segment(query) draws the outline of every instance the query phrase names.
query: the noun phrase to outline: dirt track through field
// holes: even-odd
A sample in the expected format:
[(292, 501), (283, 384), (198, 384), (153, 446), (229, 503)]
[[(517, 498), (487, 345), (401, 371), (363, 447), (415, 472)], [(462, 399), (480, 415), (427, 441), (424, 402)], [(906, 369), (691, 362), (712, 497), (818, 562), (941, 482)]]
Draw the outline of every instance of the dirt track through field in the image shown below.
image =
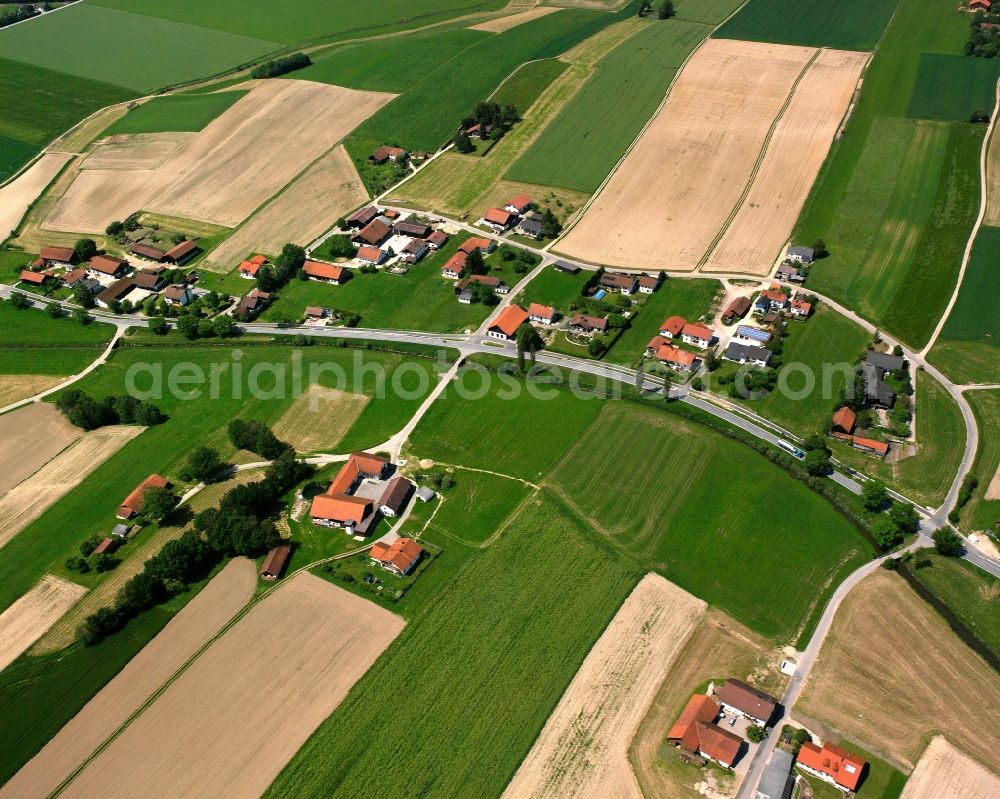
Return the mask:
[(501, 17), (471, 26), (470, 29), (495, 33), (500, 33), (538, 18), (560, 10), (560, 8), (537, 6), (531, 9), (521, 12)]
[(0, 670), (5, 668), (25, 651), (55, 623), (86, 591), (84, 587), (51, 575), (45, 575), (39, 583), (0, 614)]
[(285, 411), (273, 428), (275, 435), (291, 444), (299, 452), (307, 452), (334, 449), (363, 411), (369, 399), (366, 395), (340, 391), (313, 384)]
[(503, 795), (505, 799), (615, 796), (642, 798), (642, 794), (627, 758), (628, 747), (659, 686), (706, 609), (706, 604), (659, 576), (650, 573), (636, 586), (588, 655)]
[(51, 403), (37, 402), (0, 416), (0, 496), (32, 474), (60, 452), (83, 435), (83, 431), (69, 423), (61, 412)]
[(931, 741), (906, 784), (899, 799), (994, 799), (1000, 795), (1000, 778), (955, 748), (943, 736), (936, 736)]
[(796, 87), (791, 101), (774, 130), (763, 159), (746, 196), (721, 239), (708, 258), (704, 268), (708, 271), (747, 272), (762, 275), (768, 274), (785, 244), (832, 143), (869, 56), (865, 53), (830, 50), (822, 50)]
[(73, 444), (47, 463), (0, 498), (0, 548), (4, 545), (54, 503), (83, 481), (88, 475), (119, 449), (144, 429), (137, 426), (109, 426), (84, 434)]
[(229, 271), (251, 253), (278, 254), (285, 243), (290, 242), (303, 246), (309, 244), (333, 224), (337, 219), (364, 202), (369, 197), (344, 146), (338, 146), (314, 164), (282, 193), (253, 216), (206, 258), (202, 265), (214, 271)]
[[(360, 91), (308, 81), (282, 80), (261, 83), (198, 133), (190, 137), (166, 160), (154, 169), (130, 168), (137, 160), (122, 146), (121, 163), (116, 168), (84, 169), (64, 197), (54, 206), (42, 224), (46, 229), (101, 233), (108, 223), (141, 209), (231, 227), (239, 224), (360, 123), (394, 97), (390, 94)], [(101, 159), (111, 162), (108, 152)]]
[(1000, 730), (988, 708), (1000, 706), (1000, 677), (953, 633), (945, 621), (898, 576), (880, 569), (860, 583), (844, 601), (795, 708), (795, 715), (822, 735), (837, 732), (905, 769), (912, 769), (923, 751), (928, 731), (941, 732), (963, 750), (988, 763), (1000, 747)]
[(321, 722), (339, 705), (348, 691), (403, 628), (405, 621), (380, 607), (309, 573), (300, 573), (259, 603), (205, 652), (66, 788), (62, 796), (113, 799), (117, 797), (258, 797)]
[(0, 790), (0, 799), (12, 798), (47, 797), (87, 757), (191, 656), (249, 601), (257, 584), (255, 563), (243, 557), (232, 561), (164, 627), (162, 631), (148, 644)]
[(709, 39), (697, 50), (682, 71), (661, 109), (577, 224), (557, 246), (558, 251), (593, 262), (624, 267), (695, 270), (729, 220), (759, 164), (763, 148), (795, 85), (818, 51), (804, 47)]
[(0, 241), (6, 239), (18, 224), (31, 204), (72, 156), (64, 153), (49, 153), (44, 155), (23, 173), (14, 180), (0, 188)]

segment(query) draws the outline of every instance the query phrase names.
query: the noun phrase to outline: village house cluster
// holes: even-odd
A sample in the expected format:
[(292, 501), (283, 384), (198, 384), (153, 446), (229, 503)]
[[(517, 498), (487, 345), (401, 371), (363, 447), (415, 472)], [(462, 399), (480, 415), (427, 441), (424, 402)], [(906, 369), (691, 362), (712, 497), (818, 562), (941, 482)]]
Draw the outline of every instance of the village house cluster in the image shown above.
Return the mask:
[[(908, 367), (904, 356), (868, 350), (859, 368), (863, 393), (861, 400), (863, 407), (872, 411), (881, 424), (887, 423), (886, 413), (896, 405), (897, 393), (887, 381), (890, 376), (905, 373)], [(859, 414), (854, 408), (844, 405), (837, 409), (832, 416), (830, 431), (831, 436), (848, 443), (855, 449), (880, 458), (888, 457), (892, 443), (856, 433), (859, 427)]]
[(544, 229), (541, 216), (535, 211), (532, 200), (529, 196), (521, 194), (510, 198), (503, 207), (493, 207), (488, 209), (478, 223), (490, 229), (494, 234), (499, 235), (514, 230), (524, 236), (538, 240), (542, 238)]

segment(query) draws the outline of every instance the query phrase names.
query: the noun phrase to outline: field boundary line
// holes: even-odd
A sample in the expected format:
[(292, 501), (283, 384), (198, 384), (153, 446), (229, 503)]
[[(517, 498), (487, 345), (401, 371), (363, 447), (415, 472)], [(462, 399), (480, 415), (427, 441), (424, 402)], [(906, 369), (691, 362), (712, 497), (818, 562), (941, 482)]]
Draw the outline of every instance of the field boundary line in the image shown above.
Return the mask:
[(801, 70), (792, 85), (784, 102), (769, 127), (747, 181), (740, 195), (737, 199), (729, 215), (710, 244), (693, 271), (700, 272), (706, 264), (746, 202), (766, 157), (775, 132), (777, 128), (791, 104), (802, 80), (814, 65), (822, 50), (817, 48)]
[(539, 485), (525, 479), (499, 472), (456, 464), (440, 462), (435, 462), (435, 465), (439, 465), (461, 470), (485, 474), (507, 479), (513, 481), (519, 482), (534, 489), (539, 489)]
[(1000, 81), (998, 81), (993, 112), (980, 154), (980, 179), (981, 187), (979, 212), (969, 236), (960, 266), (960, 270), (951, 297), (928, 342), (918, 354), (922, 358), (926, 358), (939, 337), (957, 301), (965, 276), (973, 247), (986, 214), (988, 199), (987, 166), (991, 141), (995, 133), (997, 116), (1000, 111)]

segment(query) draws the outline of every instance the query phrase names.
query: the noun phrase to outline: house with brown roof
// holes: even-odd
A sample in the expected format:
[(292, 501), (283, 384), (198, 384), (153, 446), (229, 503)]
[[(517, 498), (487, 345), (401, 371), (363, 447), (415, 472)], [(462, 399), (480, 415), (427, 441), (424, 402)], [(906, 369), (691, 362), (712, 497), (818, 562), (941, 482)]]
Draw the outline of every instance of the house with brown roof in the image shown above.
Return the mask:
[(119, 302), (125, 299), (130, 292), (136, 287), (135, 281), (131, 278), (124, 278), (116, 281), (96, 295), (95, 300), (98, 306), (104, 308), (108, 308), (114, 302)]
[(200, 250), (196, 239), (188, 239), (178, 244), (167, 250), (163, 257), (163, 261), (176, 264), (182, 264), (194, 257)]
[(371, 563), (400, 576), (404, 576), (410, 573), (418, 563), (423, 554), (423, 550), (413, 539), (401, 537), (389, 545), (377, 541), (372, 547), (370, 555)]
[(639, 276), (638, 281), (638, 289), (639, 293), (652, 294), (660, 287), (661, 283), (660, 277), (657, 275), (652, 275), (644, 274)]
[(25, 269), (20, 272), (19, 280), (20, 282), (35, 286), (43, 286), (50, 278), (52, 276), (45, 272), (38, 272)]
[(779, 285), (775, 284), (769, 289), (762, 291), (755, 302), (753, 307), (755, 313), (763, 314), (769, 311), (783, 311), (788, 305), (789, 299), (786, 293), (782, 291)]
[(95, 255), (88, 263), (88, 269), (92, 274), (109, 276), (117, 278), (123, 277), (129, 270), (129, 265), (127, 261), (113, 256), (105, 255)]
[(135, 255), (157, 262), (163, 261), (166, 253), (166, 251), (148, 244), (138, 242), (130, 246), (130, 252)]
[(377, 165), (381, 165), (389, 161), (403, 163), (408, 159), (409, 155), (405, 149), (392, 146), (380, 146), (368, 157), (368, 161)]
[(535, 303), (530, 303), (528, 310), (528, 318), (530, 322), (548, 325), (554, 324), (558, 317), (558, 313), (555, 308)]
[(166, 288), (163, 293), (163, 298), (169, 305), (185, 306), (194, 300), (194, 293), (184, 284), (174, 284)]
[(857, 420), (857, 415), (852, 409), (846, 406), (842, 406), (833, 414), (832, 421), (832, 432), (848, 435), (853, 434)]
[(812, 314), (812, 304), (799, 298), (795, 298), (791, 302), (789, 313), (795, 318), (806, 319)]
[(446, 244), (449, 238), (447, 234), (440, 230), (435, 230), (427, 236), (426, 240), (428, 245), (431, 249), (438, 250)]
[(737, 714), (762, 726), (767, 726), (775, 711), (778, 701), (770, 695), (736, 679), (728, 679), (723, 686), (719, 694), (719, 699), (724, 709)]
[(495, 208), (489, 208), (483, 216), (482, 222), (491, 228), (493, 232), (498, 234), (504, 232), (515, 224), (517, 220), (517, 215), (506, 210)]
[(79, 285), (88, 278), (88, 271), (82, 268), (77, 268), (63, 274), (61, 279), (64, 285), (70, 288), (74, 288)]
[(242, 262), (239, 268), (239, 274), (241, 278), (248, 279), (255, 279), (257, 276), (261, 267), (267, 263), (266, 257), (262, 255), (256, 255), (251, 258)]
[(392, 236), (392, 228), (379, 218), (375, 218), (352, 237), (352, 241), (356, 244), (362, 245), (379, 246)]
[(379, 211), (377, 207), (373, 206), (367, 206), (355, 212), (346, 219), (349, 228), (359, 229), (364, 227), (379, 215)]
[(350, 270), (340, 266), (311, 260), (306, 260), (303, 265), (302, 270), (305, 275), (310, 279), (328, 283), (335, 285), (343, 285), (351, 276)]
[(667, 339), (671, 339), (679, 337), (684, 327), (687, 323), (683, 316), (672, 316), (663, 321), (660, 327), (660, 335)]
[(733, 299), (728, 305), (723, 313), (722, 320), (725, 324), (730, 324), (744, 317), (750, 309), (751, 305), (750, 298), (741, 296)]
[(417, 262), (427, 255), (430, 249), (429, 244), (425, 240), (418, 238), (414, 238), (402, 249), (401, 257), (404, 262), (412, 264)]
[(156, 291), (160, 290), (165, 282), (161, 272), (157, 272), (144, 270), (138, 270), (131, 278), (137, 287), (149, 291)]
[(454, 288), (456, 294), (460, 294), (464, 291), (471, 285), (477, 283), (491, 288), (493, 292), (499, 295), (505, 295), (509, 293), (509, 287), (498, 277), (487, 275), (472, 275), (459, 281)]
[(506, 341), (514, 338), (518, 328), (528, 320), (528, 313), (518, 305), (512, 304), (504, 308), (487, 330), (487, 336)]
[(291, 554), (291, 545), (288, 543), (282, 543), (270, 550), (265, 558), (261, 568), (260, 575), (261, 578), (268, 581), (273, 581), (279, 578)]
[(426, 238), (432, 231), (430, 225), (421, 222), (411, 221), (402, 221), (394, 224), (393, 227), (394, 234), (422, 239)]
[(120, 519), (131, 519), (140, 513), (145, 492), (151, 488), (169, 489), (171, 483), (159, 474), (152, 474), (140, 483), (126, 498), (119, 507), (115, 516)]
[(827, 742), (821, 748), (807, 740), (800, 748), (797, 758), (797, 765), (806, 772), (836, 786), (844, 791), (856, 791), (862, 779), (867, 763), (864, 759), (834, 744)]
[(607, 319), (583, 314), (577, 314), (569, 319), (568, 324), (569, 331), (576, 335), (593, 335), (596, 333), (605, 333), (608, 329), (608, 324)]
[(689, 701), (667, 735), (668, 740), (692, 755), (699, 755), (715, 761), (728, 768), (735, 762), (743, 745), (743, 739), (713, 723), (719, 712), (719, 704), (712, 698), (704, 694), (695, 694)]
[(530, 197), (522, 193), (511, 198), (504, 206), (504, 210), (517, 215), (522, 215), (531, 210), (532, 205), (532, 201)]
[(74, 249), (70, 247), (56, 246), (42, 246), (40, 254), (40, 259), (45, 266), (69, 266), (75, 263), (76, 257)]
[(638, 288), (638, 281), (634, 276), (621, 273), (609, 272), (604, 272), (601, 277), (599, 283), (601, 287), (607, 290), (618, 292), (624, 295), (630, 295), (635, 293)]
[(707, 349), (710, 345), (715, 336), (714, 331), (706, 326), (695, 323), (686, 323), (681, 330), (681, 339), (684, 343), (695, 346), (702, 349)]
[(658, 349), (656, 353), (656, 358), (662, 363), (670, 368), (677, 369), (683, 371), (689, 371), (693, 369), (696, 361), (695, 354), (671, 344), (664, 343)]
[(92, 552), (93, 555), (99, 555), (108, 553), (113, 547), (114, 542), (112, 538), (106, 536), (94, 549)]
[(325, 319), (329, 313), (326, 308), (319, 306), (307, 306), (304, 311), (304, 317), (308, 320), (317, 321)]
[(404, 511), (414, 489), (413, 483), (401, 476), (397, 475), (388, 482), (379, 500), (379, 507), (384, 516), (391, 517), (396, 517)]
[(459, 279), (463, 277), (465, 273), (465, 265), (467, 258), (466, 254), (462, 252), (455, 252), (441, 269), (442, 276), (448, 279)]
[[(386, 261), (388, 257), (388, 253), (377, 247), (366, 245), (362, 245), (358, 250), (355, 257), (360, 262), (372, 265), (380, 265)], [(335, 281), (339, 285), (339, 279)], [(320, 266), (326, 266), (324, 263)], [(333, 267), (338, 269), (340, 267)]]

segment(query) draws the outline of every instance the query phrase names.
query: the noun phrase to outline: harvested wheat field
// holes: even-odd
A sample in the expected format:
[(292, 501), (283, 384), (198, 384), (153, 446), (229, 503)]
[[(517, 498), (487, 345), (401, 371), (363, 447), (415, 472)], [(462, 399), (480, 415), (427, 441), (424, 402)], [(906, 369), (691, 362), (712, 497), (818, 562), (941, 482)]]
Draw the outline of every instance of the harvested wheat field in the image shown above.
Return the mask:
[(1000, 136), (994, 131), (988, 146), (986, 162), (986, 207), (982, 224), (992, 226), (1000, 226)]
[(102, 232), (108, 223), (141, 209), (231, 227), (241, 222), (394, 95), (353, 90), (309, 81), (283, 80), (263, 82), (196, 134), (190, 135), (174, 153), (154, 169), (127, 168), (137, 159), (123, 154), (125, 168), (85, 169), (45, 219), (43, 228), (81, 232)]
[(985, 497), (986, 500), (995, 500), (1000, 499), (1000, 465), (999, 463), (997, 469), (989, 485), (986, 490)]
[(188, 132), (169, 132), (128, 135), (122, 134), (108, 137), (96, 145), (81, 165), (81, 169), (109, 170), (154, 170), (163, 164), (179, 150), (181, 146), (193, 139), (197, 134)]
[(721, 772), (676, 768), (672, 747), (665, 748), (665, 735), (695, 690), (707, 680), (733, 676), (777, 696), (782, 696), (787, 680), (779, 671), (781, 651), (769, 641), (715, 608), (709, 608), (680, 653), (669, 668), (630, 746), (629, 758), (645, 799), (697, 799), (705, 794), (699, 781), (703, 776), (714, 781), (712, 795), (731, 795), (736, 785), (731, 781), (727, 782)]
[(943, 734), (960, 748), (985, 762), (992, 762), (1000, 744), (1000, 729), (985, 708), (1000, 706), (1000, 677), (953, 633), (945, 621), (898, 576), (880, 569), (860, 583), (845, 599), (794, 710), (795, 716), (820, 735), (833, 730), (908, 771), (912, 769), (933, 734)]
[[(133, 542), (129, 547), (118, 552), (125, 555), (125, 559), (69, 610), (30, 648), (29, 655), (40, 655), (61, 650), (70, 645), (76, 640), (76, 631), (80, 623), (88, 616), (102, 607), (111, 606), (120, 588), (131, 578), (142, 570), (146, 561), (158, 553), (166, 543), (176, 539), (192, 528), (190, 524), (183, 527), (173, 526), (161, 526), (151, 535), (144, 536), (140, 543)], [(237, 473), (233, 478), (207, 486), (184, 505), (196, 514), (210, 507), (217, 507), (222, 496), (229, 490), (237, 486), (261, 479), (264, 470), (246, 470)]]
[(229, 271), (250, 254), (259, 252), (277, 255), (285, 243), (291, 242), (305, 247), (332, 225), (334, 221), (367, 200), (368, 196), (352, 161), (343, 146), (338, 146), (320, 159), (276, 198), (252, 216), (232, 235), (209, 255), (201, 265), (216, 271)]
[(221, 637), (73, 781), (61, 796), (112, 799), (116, 797), (259, 797), (314, 730), (339, 704), (350, 689), (403, 628), (403, 619), (314, 575), (301, 573), (280, 585)]
[(40, 516), (46, 509), (80, 483), (96, 468), (145, 428), (137, 426), (107, 426), (84, 434), (78, 440), (0, 498), (0, 548), (4, 545), (26, 526)]
[(558, 8), (537, 6), (528, 10), (490, 20), (471, 26), (470, 29), (495, 33), (500, 33), (525, 23), (559, 10)]
[(275, 435), (291, 444), (299, 453), (334, 449), (361, 414), (368, 402), (368, 396), (327, 388), (313, 384), (288, 408), (273, 427)]
[(695, 270), (730, 217), (750, 181), (771, 127), (798, 79), (816, 53), (812, 48), (710, 39), (696, 51), (678, 77), (662, 107), (587, 210), (558, 246), (560, 252), (596, 263), (624, 267)]
[(51, 575), (45, 575), (39, 583), (0, 614), (0, 670), (5, 668), (25, 651), (55, 623), (87, 591), (84, 587)]
[(20, 374), (16, 375), (4, 375), (0, 385), (0, 407), (11, 405), (26, 399), (53, 387), (66, 380), (66, 376), (44, 375)]
[(705, 265), (706, 271), (725, 271), (765, 275), (769, 273), (787, 242), (801, 209), (830, 148), (869, 57), (868, 53), (822, 50), (796, 87), (790, 103), (782, 115), (767, 146), (764, 158), (741, 205)]
[(141, 651), (0, 790), (0, 797), (46, 797), (87, 758), (182, 665), (219, 631), (252, 598), (257, 582), (256, 565), (246, 558), (235, 558), (209, 582)]
[(1000, 778), (955, 748), (943, 736), (935, 736), (922, 756), (907, 783), (899, 799), (990, 799), (1000, 796)]
[(664, 676), (706, 610), (706, 604), (656, 574), (648, 574), (633, 590), (587, 657), (504, 793), (505, 798), (614, 796), (643, 798), (627, 757), (628, 747)]
[(72, 156), (66, 153), (45, 153), (34, 164), (12, 181), (0, 187), (0, 241), (6, 239), (19, 223), (30, 205), (58, 173)]
[(52, 403), (37, 402), (0, 416), (0, 496), (36, 471), (82, 435), (83, 431), (69, 423)]

